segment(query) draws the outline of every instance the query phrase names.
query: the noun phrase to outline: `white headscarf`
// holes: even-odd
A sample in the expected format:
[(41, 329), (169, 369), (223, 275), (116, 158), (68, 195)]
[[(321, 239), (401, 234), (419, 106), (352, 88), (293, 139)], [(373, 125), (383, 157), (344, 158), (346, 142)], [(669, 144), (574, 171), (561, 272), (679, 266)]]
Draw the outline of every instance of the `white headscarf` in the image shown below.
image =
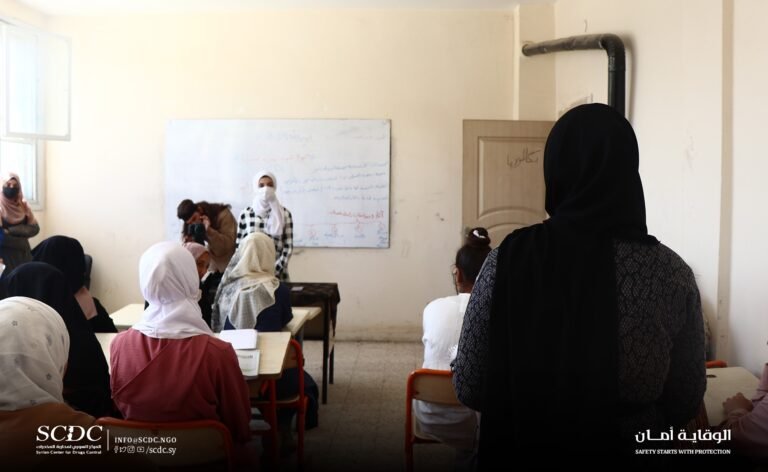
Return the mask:
[(209, 252), (208, 248), (201, 244), (194, 242), (183, 242), (183, 247), (189, 251), (193, 256), (195, 260), (199, 259), (203, 254)]
[[(283, 209), (275, 194), (277, 187), (277, 181), (273, 174), (265, 171), (261, 171), (254, 176), (253, 183), (254, 198), (252, 203), (252, 207), (256, 215), (264, 221), (264, 228), (266, 233), (274, 237), (281, 237), (283, 232), (285, 219)], [(259, 180), (264, 177), (269, 177), (273, 183), (273, 187), (266, 186), (259, 188)]]
[(197, 300), (199, 289), (199, 281), (194, 256), (176, 242), (161, 242), (152, 246), (142, 255), (139, 265), (140, 286), (143, 296), (149, 303), (140, 322), (132, 327), (147, 336), (155, 338), (181, 339), (203, 334), (213, 334), (203, 319)]
[[(236, 252), (223, 275), (214, 303), (212, 318), (212, 325), (217, 332), (223, 329), (227, 317), (233, 326), (240, 329), (251, 329), (255, 327), (258, 314), (275, 303), (274, 293), (280, 282), (275, 276), (274, 267), (275, 253), (274, 242), (266, 234), (257, 232), (247, 235), (241, 242)], [(250, 296), (240, 298), (245, 292)]]
[(63, 403), (63, 378), (68, 357), (70, 340), (64, 321), (54, 309), (39, 301), (24, 297), (11, 297), (0, 301), (0, 379), (0, 411), (14, 411), (46, 403)]

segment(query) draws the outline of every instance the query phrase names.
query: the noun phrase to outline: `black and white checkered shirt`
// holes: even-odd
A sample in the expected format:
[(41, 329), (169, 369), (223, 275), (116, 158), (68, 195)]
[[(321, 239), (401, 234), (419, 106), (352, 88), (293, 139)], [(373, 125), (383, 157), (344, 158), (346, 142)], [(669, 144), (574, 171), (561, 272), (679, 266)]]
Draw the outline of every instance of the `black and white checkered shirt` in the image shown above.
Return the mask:
[[(282, 207), (284, 214), (284, 227), (282, 235), (278, 237), (271, 236), (274, 242), (276, 251), (275, 274), (278, 279), (285, 281), (289, 281), (289, 276), (287, 268), (288, 264), (293, 248), (293, 228), (292, 215), (286, 208)], [(258, 230), (266, 234), (265, 227), (265, 221), (268, 220), (270, 209), (267, 212), (267, 217), (264, 219), (256, 216), (255, 211), (250, 207), (248, 207), (240, 213), (238, 221), (238, 231), (236, 237), (236, 248), (239, 247), (239, 242), (249, 234)]]

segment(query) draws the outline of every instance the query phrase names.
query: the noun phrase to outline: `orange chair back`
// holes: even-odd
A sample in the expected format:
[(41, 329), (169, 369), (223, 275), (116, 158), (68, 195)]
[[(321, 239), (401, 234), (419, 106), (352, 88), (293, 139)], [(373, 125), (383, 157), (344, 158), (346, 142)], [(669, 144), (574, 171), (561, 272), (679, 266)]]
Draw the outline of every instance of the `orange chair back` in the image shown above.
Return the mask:
[(125, 454), (142, 454), (159, 468), (167, 468), (195, 470), (233, 470), (233, 446), (230, 432), (221, 422), (213, 420), (200, 420), (180, 422), (148, 422), (125, 420), (109, 417), (98, 418), (96, 424), (104, 426), (108, 433), (108, 450), (120, 453), (116, 447), (125, 448)]

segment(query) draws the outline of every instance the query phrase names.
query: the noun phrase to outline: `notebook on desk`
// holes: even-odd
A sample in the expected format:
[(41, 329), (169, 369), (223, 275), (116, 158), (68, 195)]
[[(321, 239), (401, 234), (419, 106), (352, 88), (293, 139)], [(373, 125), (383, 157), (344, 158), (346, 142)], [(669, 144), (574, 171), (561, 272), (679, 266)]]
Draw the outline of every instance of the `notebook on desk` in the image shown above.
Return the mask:
[(235, 350), (242, 349), (256, 349), (258, 337), (256, 329), (235, 329), (233, 330), (224, 330), (217, 334), (218, 338), (231, 344)]
[(236, 353), (241, 371), (245, 377), (258, 377), (260, 358), (260, 351), (256, 349), (250, 349), (246, 350), (238, 349)]

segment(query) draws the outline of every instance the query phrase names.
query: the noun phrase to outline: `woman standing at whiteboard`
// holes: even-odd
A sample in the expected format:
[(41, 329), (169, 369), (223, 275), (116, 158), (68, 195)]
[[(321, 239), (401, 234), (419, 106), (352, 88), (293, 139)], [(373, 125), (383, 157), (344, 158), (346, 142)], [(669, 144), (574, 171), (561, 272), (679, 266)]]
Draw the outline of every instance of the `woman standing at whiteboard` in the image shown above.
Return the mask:
[(269, 172), (263, 171), (256, 174), (253, 180), (254, 197), (252, 205), (243, 210), (240, 215), (236, 240), (236, 248), (248, 234), (258, 231), (265, 233), (271, 237), (275, 245), (276, 256), (275, 267), (275, 276), (282, 281), (289, 281), (289, 276), (287, 267), (293, 248), (293, 242), (292, 238), (293, 228), (292, 216), (289, 210), (282, 206), (278, 200), (276, 194), (277, 181), (274, 175)]

